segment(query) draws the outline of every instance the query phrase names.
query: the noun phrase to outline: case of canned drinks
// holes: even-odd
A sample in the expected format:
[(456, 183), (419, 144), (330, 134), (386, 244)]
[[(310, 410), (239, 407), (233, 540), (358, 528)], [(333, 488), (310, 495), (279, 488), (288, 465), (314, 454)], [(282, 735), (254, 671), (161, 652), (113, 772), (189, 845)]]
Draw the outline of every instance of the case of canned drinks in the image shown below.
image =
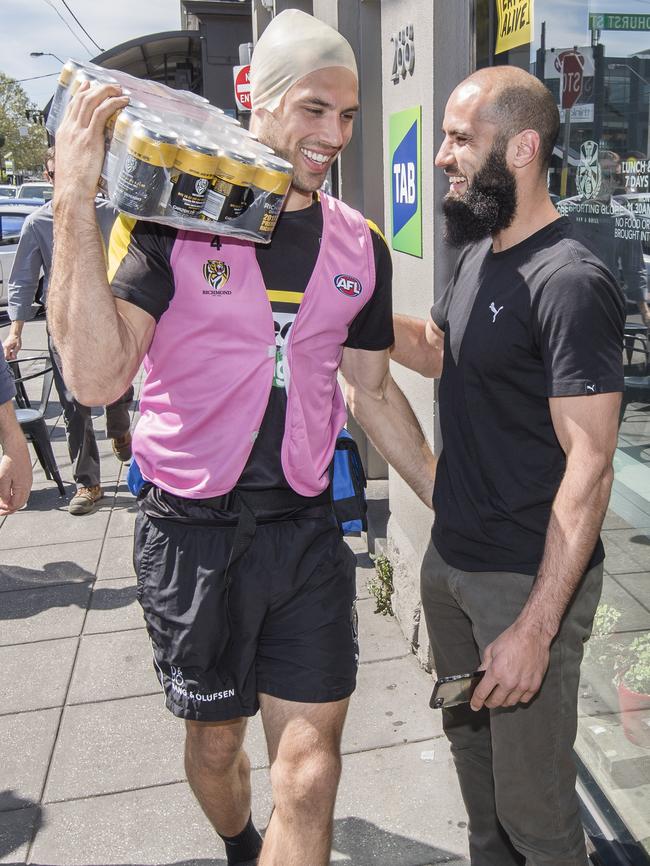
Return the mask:
[(62, 67), (46, 125), (49, 132), (54, 135), (72, 97), (85, 80), (92, 87), (107, 83), (117, 84), (130, 100), (128, 106), (111, 117), (106, 126), (106, 154), (99, 184), (100, 189), (120, 211), (139, 219), (163, 223), (182, 229), (230, 236), (269, 243), (291, 183), (292, 166), (259, 141), (235, 120), (200, 96), (87, 63), (68, 60)]

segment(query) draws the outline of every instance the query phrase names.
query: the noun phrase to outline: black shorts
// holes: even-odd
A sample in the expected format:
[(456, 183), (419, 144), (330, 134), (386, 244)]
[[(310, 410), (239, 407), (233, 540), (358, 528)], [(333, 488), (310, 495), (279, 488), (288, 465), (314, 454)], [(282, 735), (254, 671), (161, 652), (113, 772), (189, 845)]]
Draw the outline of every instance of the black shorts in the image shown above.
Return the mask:
[(223, 578), (233, 544), (237, 517), (194, 501), (172, 496), (155, 489), (157, 508), (146, 508), (146, 490), (136, 519), (134, 557), (138, 595), (152, 643), (156, 671), (166, 696), (166, 705), (175, 716), (200, 721), (217, 721), (254, 715), (259, 707), (258, 692), (297, 702), (329, 702), (347, 698), (355, 689), (358, 657), (355, 599), (355, 556), (343, 540), (329, 504), (303, 508), (287, 513), (258, 515), (256, 532), (249, 547), (228, 570), (228, 586)]

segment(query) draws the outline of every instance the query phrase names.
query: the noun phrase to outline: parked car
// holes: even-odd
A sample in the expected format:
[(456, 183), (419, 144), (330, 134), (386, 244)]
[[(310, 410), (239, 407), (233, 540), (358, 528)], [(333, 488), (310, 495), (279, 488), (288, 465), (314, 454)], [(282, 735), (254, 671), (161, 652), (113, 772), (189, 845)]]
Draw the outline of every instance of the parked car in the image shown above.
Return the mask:
[(17, 199), (32, 198), (42, 198), (46, 201), (51, 200), (53, 193), (53, 184), (43, 181), (41, 182), (28, 182), (21, 185), (18, 189), (16, 196)]
[(33, 208), (39, 207), (45, 204), (45, 199), (33, 197), (35, 198), (21, 198), (23, 199), (11, 198), (1, 199), (0, 202), (3, 208), (8, 207), (15, 207), (30, 206)]
[(11, 198), (15, 198), (17, 189), (17, 187), (12, 185), (6, 184), (0, 184), (0, 199)]
[(10, 202), (6, 204), (0, 200), (0, 307), (6, 307), (8, 302), (7, 292), (9, 280), (23, 223), (29, 214), (33, 212), (40, 204), (36, 205)]

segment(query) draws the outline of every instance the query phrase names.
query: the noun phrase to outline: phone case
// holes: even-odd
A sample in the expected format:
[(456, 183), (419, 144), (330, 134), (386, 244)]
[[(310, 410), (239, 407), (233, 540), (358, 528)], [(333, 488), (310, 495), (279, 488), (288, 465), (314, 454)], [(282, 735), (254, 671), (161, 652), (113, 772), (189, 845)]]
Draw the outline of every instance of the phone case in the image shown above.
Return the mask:
[(430, 707), (436, 709), (447, 708), (469, 702), (476, 687), (485, 673), (484, 671), (476, 671), (472, 673), (454, 675), (441, 678), (436, 681), (430, 701)]

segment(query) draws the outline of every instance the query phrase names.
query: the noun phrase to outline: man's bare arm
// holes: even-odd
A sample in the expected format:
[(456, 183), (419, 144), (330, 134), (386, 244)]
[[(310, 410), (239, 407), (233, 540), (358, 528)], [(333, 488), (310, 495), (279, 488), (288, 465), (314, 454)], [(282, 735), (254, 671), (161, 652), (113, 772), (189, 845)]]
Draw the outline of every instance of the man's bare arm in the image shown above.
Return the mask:
[(16, 418), (12, 400), (0, 404), (0, 444), (3, 453), (0, 459), (0, 516), (4, 516), (12, 513), (27, 503), (32, 484), (32, 471), (31, 462), (27, 445), (24, 435)]
[(390, 375), (388, 362), (389, 352), (345, 348), (340, 369), (347, 383), (346, 396), (351, 412), (370, 438), (376, 448), (404, 479), (426, 505), (431, 508), (436, 461), (410, 405), (404, 395)]
[(483, 660), (486, 673), (472, 700), (472, 709), (480, 709), (484, 702), (488, 707), (509, 706), (530, 700), (538, 690), (548, 667), (550, 646), (560, 627), (562, 618), (585, 571), (597, 540), (609, 499), (613, 477), (612, 462), (617, 440), (620, 393), (589, 396), (551, 398), (549, 402), (554, 429), (567, 458), (565, 473), (553, 503), (542, 562), (528, 600), (518, 619), (486, 649)]
[(442, 371), (444, 340), (444, 332), (440, 330), (431, 318), (426, 320), (399, 314), (395, 314), (393, 318), (395, 341), (390, 351), (392, 360), (429, 378), (436, 378), (440, 376)]
[(125, 391), (136, 373), (153, 336), (156, 320), (136, 306), (114, 298), (108, 283), (104, 251), (95, 213), (94, 200), (104, 155), (104, 129), (107, 118), (127, 102), (116, 87), (106, 86), (90, 89), (83, 85), (72, 101), (57, 132), (56, 149), (56, 183), (54, 197), (54, 256), (48, 296), (48, 322), (54, 341), (61, 356), (66, 382), (80, 402), (87, 405), (103, 405), (113, 402)]

